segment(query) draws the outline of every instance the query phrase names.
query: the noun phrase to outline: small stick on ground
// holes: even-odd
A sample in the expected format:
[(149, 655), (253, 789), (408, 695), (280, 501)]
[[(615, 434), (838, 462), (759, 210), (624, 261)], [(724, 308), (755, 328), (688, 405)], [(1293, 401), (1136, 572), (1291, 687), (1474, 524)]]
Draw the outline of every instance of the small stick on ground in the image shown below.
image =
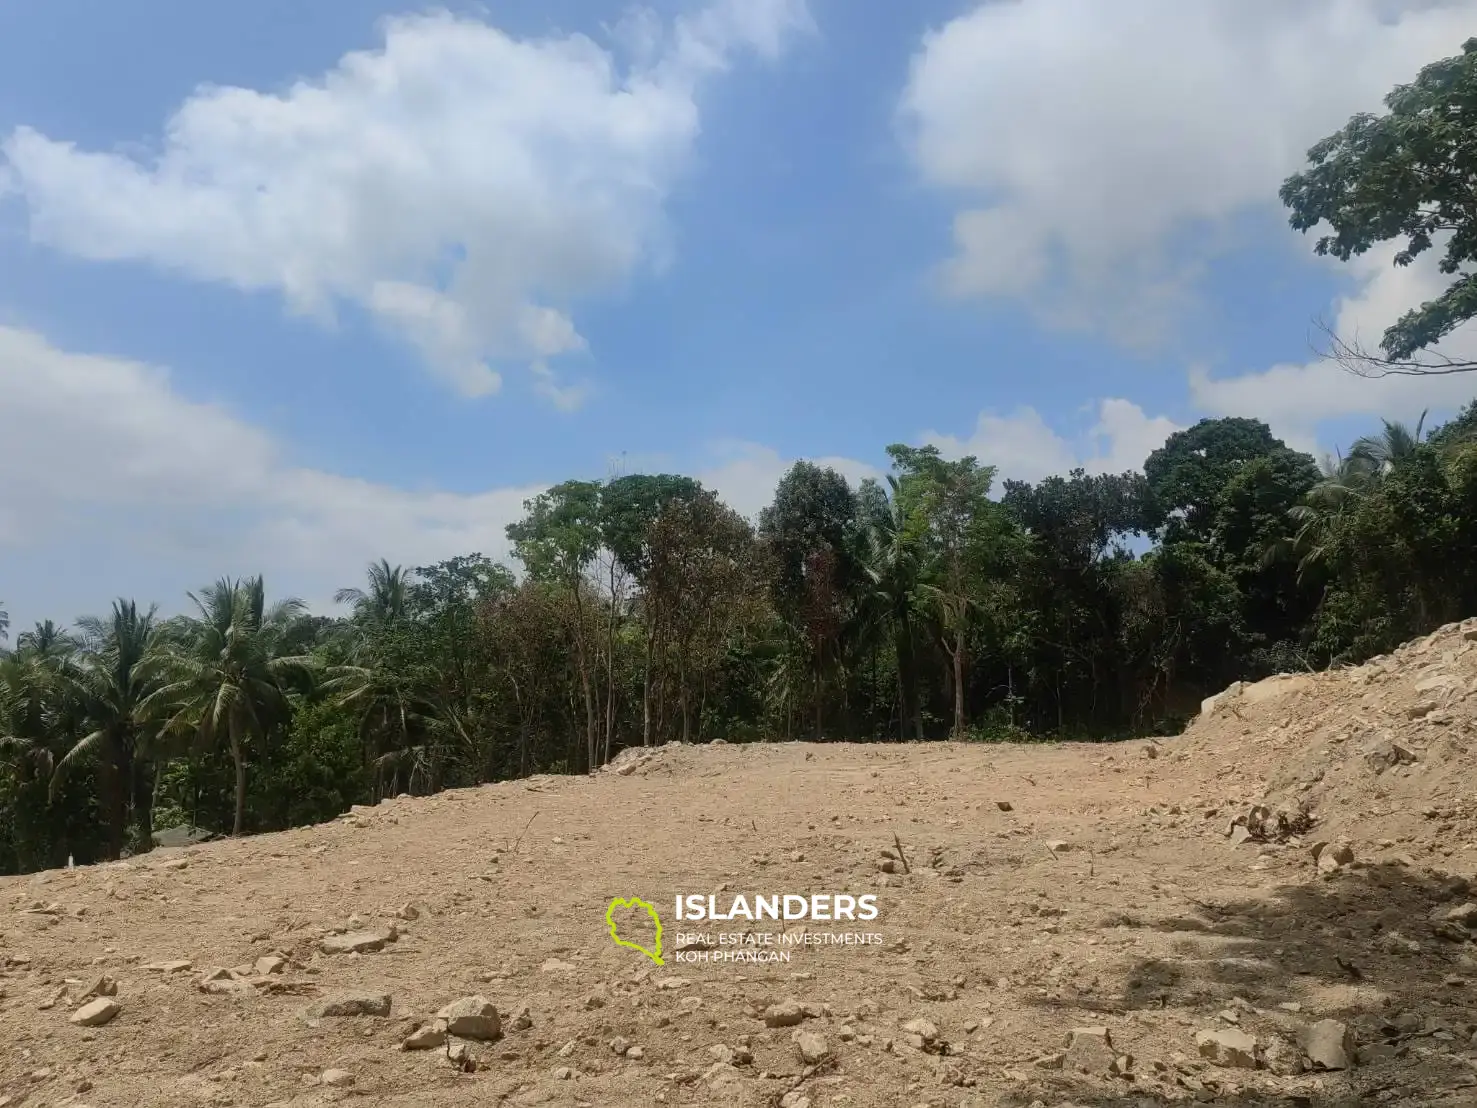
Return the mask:
[(540, 812), (536, 811), (525, 826), (513, 845), (510, 852), (516, 854), (523, 838), (534, 820)]
[(904, 868), (904, 874), (912, 872), (905, 856), (898, 834), (894, 831), (894, 840), (899, 858)]

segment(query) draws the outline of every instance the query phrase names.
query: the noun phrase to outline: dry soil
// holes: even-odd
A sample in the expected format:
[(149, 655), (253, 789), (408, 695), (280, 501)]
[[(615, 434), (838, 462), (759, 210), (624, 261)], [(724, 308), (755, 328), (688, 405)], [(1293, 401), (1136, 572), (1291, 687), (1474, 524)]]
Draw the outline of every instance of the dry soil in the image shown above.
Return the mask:
[[(1108, 745), (715, 744), (628, 752), (594, 778), (541, 778), (384, 803), (313, 828), (154, 853), (125, 862), (0, 880), (0, 1106), (369, 1105), (783, 1105), (787, 1108), (1205, 1103), (1477, 1105), (1475, 909), (1465, 881), (1477, 867), (1477, 796), (1470, 749), (1477, 738), (1477, 623), (1451, 627), (1364, 667), (1232, 687), (1178, 739)], [(873, 922), (678, 922), (674, 896), (784, 894), (875, 895)], [(646, 898), (663, 917), (663, 965), (611, 941), (605, 917), (612, 898)], [(457, 999), (481, 996), (501, 1027), (495, 1039), (444, 1036), (435, 1014)], [(689, 930), (731, 950), (788, 960), (719, 960), (675, 948)], [(652, 946), (650, 921), (619, 910), (620, 936)], [(389, 1014), (327, 1015), (345, 995)], [(821, 946), (818, 937), (851, 933), (882, 940)], [(413, 1032), (434, 1047), (404, 1049)]]

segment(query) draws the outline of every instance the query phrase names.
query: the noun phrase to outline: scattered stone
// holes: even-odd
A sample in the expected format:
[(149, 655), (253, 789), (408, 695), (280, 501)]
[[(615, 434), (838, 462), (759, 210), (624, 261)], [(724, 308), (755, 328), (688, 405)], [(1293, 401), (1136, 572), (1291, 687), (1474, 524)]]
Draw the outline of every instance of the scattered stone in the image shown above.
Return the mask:
[(286, 959), (276, 955), (267, 955), (257, 959), (252, 967), (255, 975), (263, 977), (275, 974), (280, 974), (287, 965)]
[(437, 1049), (445, 1045), (447, 1036), (445, 1029), (438, 1024), (433, 1023), (420, 1026), (410, 1033), (402, 1042), (402, 1048), (407, 1051)]
[(83, 1000), (93, 997), (111, 997), (117, 994), (117, 981), (111, 976), (104, 975), (94, 980), (87, 988), (76, 994), (76, 999)]
[(1252, 1035), (1237, 1029), (1200, 1030), (1195, 1036), (1197, 1050), (1201, 1057), (1220, 1067), (1233, 1068), (1256, 1069), (1261, 1064), (1257, 1040)]
[(644, 1049), (639, 1045), (633, 1045), (627, 1051), (624, 1056), (626, 1059), (635, 1061), (644, 1058)]
[(1355, 1052), (1355, 1039), (1352, 1031), (1345, 1023), (1325, 1018), (1302, 1029), (1299, 1035), (1299, 1044), (1309, 1059), (1316, 1067), (1326, 1070), (1344, 1070), (1350, 1068)]
[(996, 805), (999, 810), (1003, 812), (1011, 812), (1013, 809), (1012, 803), (1008, 801), (1001, 800), (996, 802)]
[(903, 1024), (901, 1029), (904, 1041), (915, 1049), (922, 1051), (930, 1051), (938, 1042), (940, 1035), (938, 1027), (932, 1022), (924, 1018), (915, 1018)]
[(320, 949), (326, 954), (370, 953), (382, 950), (392, 939), (392, 934), (384, 931), (356, 931), (345, 934), (325, 936), (320, 942)]
[(403, 920), (410, 921), (418, 919), (420, 915), (419, 910), (412, 904), (405, 904), (396, 913), (397, 917)]
[(1442, 916), (1443, 920), (1470, 929), (1477, 929), (1477, 903), (1468, 902), (1446, 910)]
[(1375, 773), (1379, 774), (1392, 767), (1416, 763), (1418, 759), (1415, 752), (1389, 739), (1385, 739), (1378, 742), (1366, 750), (1364, 754), (1367, 763)]
[(1071, 844), (1065, 840), (1048, 840), (1045, 844), (1047, 850), (1054, 855), (1059, 853), (1068, 852), (1071, 848)]
[[(565, 1081), (573, 1079), (574, 1073), (573, 1069), (567, 1066), (558, 1066), (551, 1072), (555, 1080)], [(634, 768), (634, 763), (632, 763), (629, 768)]]
[(618, 1036), (610, 1041), (609, 1046), (613, 1053), (619, 1056), (624, 1056), (631, 1047), (632, 1044), (627, 1039)]
[(509, 1020), (509, 1027), (514, 1031), (527, 1031), (534, 1025), (530, 1009), (527, 1005), (520, 1007)]
[(806, 1030), (798, 1030), (792, 1034), (792, 1040), (796, 1045), (802, 1060), (808, 1064), (817, 1064), (826, 1058), (830, 1053), (830, 1049), (826, 1039), (818, 1033)]
[(354, 1074), (342, 1069), (330, 1069), (323, 1072), (320, 1079), (322, 1084), (329, 1087), (342, 1088), (352, 1086), (355, 1082)]
[(121, 1005), (116, 1001), (108, 997), (99, 997), (81, 1007), (71, 1015), (69, 1022), (76, 1025), (86, 1027), (97, 1027), (105, 1025), (115, 1018), (121, 1010)]
[(809, 1097), (798, 1090), (792, 1090), (784, 1095), (780, 1101), (780, 1108), (810, 1108), (812, 1102)]
[(169, 961), (152, 962), (145, 964), (140, 967), (144, 971), (168, 974), (187, 971), (192, 968), (192, 962), (188, 960), (173, 960)]
[(390, 1016), (392, 1001), (390, 994), (379, 992), (347, 992), (328, 997), (311, 1006), (308, 1010), (310, 1018), (374, 1016)]
[(1320, 873), (1329, 874), (1337, 872), (1342, 868), (1353, 863), (1354, 853), (1351, 846), (1346, 841), (1332, 844), (1320, 843), (1314, 845), (1315, 862)]
[(446, 1032), (457, 1037), (485, 1041), (496, 1039), (501, 1033), (500, 1017), (494, 1003), (481, 996), (468, 996), (448, 1004), (437, 1013), (437, 1018), (445, 1022)]
[(806, 1017), (805, 1008), (797, 1001), (793, 999), (788, 999), (768, 1007), (763, 1014), (763, 1020), (767, 1027), (775, 1028), (795, 1026), (803, 1022)]
[(1108, 1029), (1102, 1026), (1074, 1028), (1068, 1035), (1068, 1042), (1063, 1061), (1063, 1068), (1085, 1074), (1102, 1074), (1110, 1072), (1117, 1058)]
[(550, 958), (541, 964), (540, 968), (541, 972), (566, 972), (575, 970), (576, 968), (573, 964), (562, 961), (556, 958)]

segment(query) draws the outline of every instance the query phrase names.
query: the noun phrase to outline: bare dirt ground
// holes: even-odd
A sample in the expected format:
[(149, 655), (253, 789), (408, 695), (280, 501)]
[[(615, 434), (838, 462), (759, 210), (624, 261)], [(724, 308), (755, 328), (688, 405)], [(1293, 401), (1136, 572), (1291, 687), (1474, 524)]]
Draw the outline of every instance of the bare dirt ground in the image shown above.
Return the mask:
[[(1477, 795), (1470, 750), (1477, 737), (1477, 625), (1469, 622), (1358, 669), (1230, 689), (1182, 737), (1156, 744), (1029, 746), (783, 744), (632, 751), (593, 779), (542, 778), (383, 804), (327, 825), (0, 882), (0, 1106), (30, 1106), (590, 1105), (1155, 1105), (1167, 1103), (1477, 1105), (1477, 963), (1469, 937), (1477, 922), (1465, 881), (1477, 867)], [(779, 933), (783, 922), (681, 924), (672, 917), (677, 893), (714, 894), (720, 909), (736, 894), (876, 894), (875, 922), (788, 924), (793, 933), (881, 933), (881, 945), (788, 945), (789, 962), (686, 962), (673, 952), (677, 931)], [(605, 910), (615, 897), (645, 897), (663, 914), (665, 966), (610, 941)], [(481, 996), (452, 1014), (450, 1038), (435, 1016), (450, 1001)], [(346, 996), (369, 1014), (334, 1015)]]

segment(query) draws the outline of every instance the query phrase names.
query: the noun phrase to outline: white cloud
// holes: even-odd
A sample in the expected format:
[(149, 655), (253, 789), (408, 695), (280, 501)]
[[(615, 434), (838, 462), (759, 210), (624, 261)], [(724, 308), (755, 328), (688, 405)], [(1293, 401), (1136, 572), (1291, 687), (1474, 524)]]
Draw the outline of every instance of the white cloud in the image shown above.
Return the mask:
[[(1344, 417), (1388, 418), (1414, 425), (1423, 411), (1450, 412), (1477, 397), (1477, 373), (1425, 376), (1395, 375), (1372, 379), (1356, 377), (1336, 362), (1315, 356), (1305, 362), (1279, 364), (1262, 371), (1216, 378), (1201, 370), (1191, 371), (1190, 382), (1191, 400), (1198, 409), (1217, 416), (1246, 416), (1262, 419), (1290, 445), (1312, 452), (1331, 447), (1320, 433), (1320, 423)], [(1437, 248), (1407, 267), (1393, 266), (1394, 248), (1373, 251), (1347, 264), (1359, 283), (1356, 290), (1338, 301), (1329, 326), (1343, 340), (1376, 352), (1385, 328), (1411, 308), (1437, 296), (1452, 279), (1436, 270)], [(1477, 329), (1463, 328), (1421, 357), (1443, 354), (1456, 359), (1477, 360)], [(1311, 338), (1315, 347), (1328, 347), (1327, 337), (1316, 333)]]
[[(335, 589), (360, 580), (366, 563), (382, 556), (397, 564), (418, 565), (473, 551), (506, 558), (505, 526), (523, 515), (523, 501), (569, 474), (553, 474), (544, 485), (493, 488), (474, 494), (405, 489), (295, 464), (282, 442), (224, 408), (181, 396), (162, 369), (119, 358), (64, 351), (34, 332), (0, 325), (0, 409), (5, 415), (0, 463), (0, 592), (17, 628), (46, 617), (67, 621), (82, 612), (102, 610), (119, 593), (180, 608), (186, 592), (222, 575), (265, 574), (272, 595), (300, 594), (324, 612)], [(717, 443), (694, 475), (750, 517), (771, 501), (778, 480), (793, 462), (755, 442)], [(855, 481), (878, 474), (871, 466), (845, 458), (817, 458)], [(645, 459), (645, 468), (693, 472), (672, 459)]]
[[(220, 407), (184, 398), (173, 390), (163, 370), (121, 359), (65, 352), (33, 332), (0, 327), (0, 409), (6, 416), (0, 463), (0, 551), (6, 562), (83, 548), (116, 579), (97, 586), (44, 573), (42, 580), (6, 581), (3, 587), (16, 621), (45, 616), (68, 619), (79, 610), (106, 605), (109, 593), (82, 595), (84, 588), (133, 589), (119, 567), (147, 572), (149, 562), (160, 557), (185, 574), (162, 599), (178, 605), (184, 592), (219, 575), (264, 572), (274, 593), (292, 592), (322, 604), (338, 586), (356, 581), (372, 557), (418, 565), (477, 549), (494, 556), (506, 550), (505, 525), (520, 515), (523, 500), (538, 489), (505, 487), (473, 495), (415, 492), (295, 465), (270, 435)], [(69, 605), (61, 610), (38, 610), (42, 602)]]
[(985, 3), (925, 36), (899, 107), (913, 155), (924, 180), (959, 197), (954, 255), (945, 268), (946, 283), (959, 295), (1022, 295), (1047, 319), (1096, 327), (1123, 338), (1148, 337), (1186, 310), (1201, 263), (1222, 245), (1229, 218), (1254, 209), (1276, 212), (1279, 183), (1302, 165), (1307, 148), (1359, 110), (1379, 110), (1382, 96), (1434, 59), (1455, 53), (1472, 29), (1477, 0), (1117, 0), (1019, 0)]
[(1095, 421), (1085, 434), (1073, 440), (1056, 433), (1032, 407), (1022, 407), (1006, 417), (989, 411), (980, 413), (973, 433), (966, 439), (933, 431), (925, 433), (923, 441), (936, 446), (946, 457), (956, 458), (972, 454), (983, 463), (996, 466), (1000, 480), (1013, 479), (1033, 482), (1052, 475), (1064, 475), (1078, 466), (1092, 473), (1118, 473), (1141, 469), (1147, 456), (1180, 427), (1166, 417), (1149, 417), (1137, 404), (1117, 398), (1098, 401)]
[(502, 363), (537, 363), (586, 349), (570, 312), (578, 298), (617, 288), (639, 265), (660, 264), (665, 252), (664, 199), (685, 165), (699, 131), (698, 87), (745, 49), (773, 59), (791, 37), (811, 26), (804, 0), (717, 0), (665, 27), (649, 15), (622, 23), (616, 40), (635, 51), (628, 65), (584, 35), (518, 40), (485, 23), (444, 13), (388, 19), (381, 50), (350, 53), (326, 74), (277, 94), (235, 87), (198, 89), (169, 119), (156, 157), (85, 151), (22, 126), (0, 144), (0, 174), (27, 203), (33, 239), (84, 259), (146, 261), (197, 279), (281, 293), (293, 311), (329, 319), (341, 302), (358, 304), (419, 350), (438, 378), (469, 397), (497, 391)]
[[(715, 490), (726, 503), (750, 519), (756, 519), (761, 510), (772, 502), (778, 482), (798, 459), (786, 459), (772, 448), (756, 443), (734, 440), (713, 445), (713, 462), (695, 476), (707, 487)], [(826, 456), (805, 459), (822, 468), (835, 469), (855, 487), (865, 478), (881, 478), (881, 471), (868, 463), (845, 457)]]

